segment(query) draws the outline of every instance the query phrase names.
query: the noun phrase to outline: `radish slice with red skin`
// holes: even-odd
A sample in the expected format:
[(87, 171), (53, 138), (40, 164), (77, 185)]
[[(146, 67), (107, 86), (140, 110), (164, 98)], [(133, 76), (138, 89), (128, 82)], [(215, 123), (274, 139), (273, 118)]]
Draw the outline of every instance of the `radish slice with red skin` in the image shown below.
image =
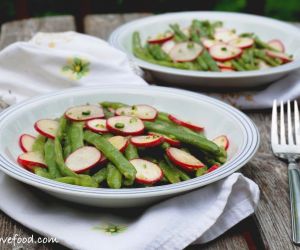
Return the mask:
[(42, 135), (48, 138), (53, 139), (55, 138), (59, 124), (59, 122), (55, 120), (47, 119), (40, 119), (42, 120), (38, 120), (34, 125), (35, 130), (41, 134)]
[(168, 118), (172, 121), (177, 124), (191, 129), (195, 131), (202, 131), (205, 129), (202, 127), (187, 121), (184, 121), (172, 115), (168, 115)]
[(268, 50), (267, 49), (266, 54), (269, 56), (273, 58), (277, 58), (282, 60), (284, 63), (292, 61), (292, 58), (288, 56), (288, 55), (284, 53), (278, 52)]
[(148, 43), (153, 44), (160, 44), (172, 39), (174, 35), (172, 32), (166, 32), (165, 34), (161, 35), (159, 35), (156, 37), (151, 38), (147, 40)]
[(203, 51), (203, 47), (199, 44), (192, 42), (183, 42), (175, 45), (169, 53), (169, 55), (173, 61), (180, 62), (187, 62), (195, 60), (202, 52)]
[(213, 138), (213, 142), (219, 146), (220, 147), (226, 148), (224, 149), (227, 150), (229, 146), (229, 141), (227, 137), (228, 136), (222, 135), (220, 136), (219, 136), (214, 139)]
[(285, 53), (285, 49), (284, 44), (279, 40), (275, 39), (268, 42), (269, 47), (270, 46), (276, 50), (283, 53), (284, 51)]
[(235, 70), (228, 68), (220, 68), (220, 71), (223, 72), (235, 72)]
[(216, 60), (222, 62), (233, 59), (240, 56), (242, 53), (242, 49), (229, 45), (219, 44), (221, 45), (215, 45), (210, 48), (209, 51), (212, 57)]
[(32, 147), (36, 139), (37, 138), (28, 134), (24, 134), (20, 136), (19, 141), (19, 145), (22, 151), (26, 153), (27, 152), (28, 152), (32, 151)]
[(136, 105), (132, 106), (127, 106), (119, 108), (116, 111), (116, 115), (120, 115), (131, 116), (137, 117), (143, 120), (150, 121), (154, 121), (157, 116), (158, 113), (156, 109), (151, 106), (147, 105)]
[(171, 146), (180, 146), (180, 141), (175, 139), (173, 139), (165, 135), (158, 133), (154, 132), (150, 132), (147, 134), (152, 135), (158, 135), (163, 137), (165, 142), (169, 143)]
[(159, 145), (164, 141), (164, 137), (160, 135), (143, 135), (141, 136), (137, 136), (133, 137), (132, 136), (130, 140), (132, 144), (138, 147), (154, 147)]
[(215, 40), (221, 41), (225, 43), (226, 43), (234, 39), (238, 38), (238, 35), (232, 30), (225, 30), (221, 31), (215, 32), (214, 36)]
[(101, 158), (101, 152), (97, 149), (95, 147), (89, 146), (84, 146), (76, 150), (68, 156), (65, 162), (66, 166), (71, 170), (76, 173), (80, 173), (87, 170), (92, 168), (98, 164)]
[(115, 148), (121, 152), (124, 152), (128, 144), (128, 139), (126, 137), (120, 136), (114, 136), (108, 139), (108, 140)]
[(103, 118), (104, 116), (103, 108), (99, 106), (95, 105), (80, 105), (82, 106), (78, 106), (72, 107), (65, 112), (65, 117), (73, 121), (85, 121), (98, 118)]
[(139, 159), (134, 159), (130, 160), (130, 163), (133, 165), (137, 172), (136, 175), (136, 182), (142, 184), (153, 184), (161, 180), (163, 176), (163, 172), (162, 171), (158, 165), (150, 161), (137, 158)]
[(162, 47), (161, 47), (164, 52), (168, 54), (169, 54), (169, 53), (176, 44), (173, 40), (170, 40), (162, 44)]
[(141, 119), (137, 118), (138, 117), (126, 116), (116, 116), (108, 119), (107, 120), (106, 125), (109, 131), (122, 135), (139, 135), (143, 133), (144, 129), (144, 125)]
[(203, 38), (202, 41), (203, 45), (208, 49), (213, 46), (219, 44), (224, 44), (221, 42), (216, 40), (205, 38)]
[(268, 64), (261, 60), (260, 60), (258, 64), (258, 68), (262, 70), (263, 69), (267, 69), (271, 68)]
[(192, 171), (196, 170), (205, 166), (202, 162), (195, 157), (189, 153), (185, 151), (174, 147), (171, 147), (167, 149), (166, 150), (167, 155), (171, 161), (175, 164), (188, 171)]
[(87, 128), (94, 132), (99, 133), (107, 133), (109, 132), (106, 126), (106, 119), (92, 119), (94, 120), (90, 120), (86, 122), (86, 124)]
[(219, 165), (216, 164), (216, 165), (211, 166), (207, 171), (207, 173), (209, 173), (217, 169), (218, 167), (219, 169)]
[(246, 37), (239, 37), (230, 41), (229, 42), (228, 44), (242, 49), (248, 48), (250, 47), (254, 44), (254, 40), (252, 38)]
[(36, 152), (36, 151), (34, 152), (28, 152), (20, 155), (17, 159), (17, 161), (20, 165), (29, 170), (32, 170), (33, 167), (40, 167), (45, 168), (47, 167), (42, 154), (40, 152)]

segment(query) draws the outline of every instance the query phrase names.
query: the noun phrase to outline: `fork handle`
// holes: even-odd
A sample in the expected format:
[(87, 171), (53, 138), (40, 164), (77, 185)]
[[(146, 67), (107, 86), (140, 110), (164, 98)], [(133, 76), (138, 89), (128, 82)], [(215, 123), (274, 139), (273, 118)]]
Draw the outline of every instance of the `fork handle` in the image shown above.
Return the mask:
[(289, 181), (290, 196), (291, 214), (292, 234), (292, 238), (294, 243), (296, 244), (300, 244), (300, 171), (298, 170), (297, 163), (292, 161), (289, 165), (288, 171)]

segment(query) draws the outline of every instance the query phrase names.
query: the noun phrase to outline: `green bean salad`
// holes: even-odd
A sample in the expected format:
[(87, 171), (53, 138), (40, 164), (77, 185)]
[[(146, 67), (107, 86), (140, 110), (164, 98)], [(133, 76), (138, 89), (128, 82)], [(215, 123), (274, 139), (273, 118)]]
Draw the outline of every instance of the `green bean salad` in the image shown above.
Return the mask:
[(122, 103), (105, 101), (95, 105), (84, 105), (71, 107), (58, 119), (41, 119), (35, 122), (34, 127), (38, 135), (21, 134), (19, 141), (20, 148), (23, 152), (17, 159), (18, 163), (27, 170), (32, 172), (39, 176), (60, 182), (80, 186), (110, 188), (116, 189), (123, 188), (135, 188), (176, 183), (200, 176), (215, 170), (227, 161), (227, 149), (229, 145), (229, 141), (226, 135), (221, 135), (212, 140), (207, 139), (204, 133), (206, 128), (192, 122), (183, 120), (174, 115), (159, 111), (148, 105), (127, 105)]
[(157, 64), (163, 66), (180, 69), (202, 71), (214, 71), (227, 72), (256, 70), (279, 66), (292, 61), (292, 56), (285, 53), (285, 48), (283, 44), (280, 40), (276, 39), (266, 42), (261, 40), (257, 35), (250, 33), (237, 34), (236, 30), (223, 27), (222, 22), (211, 22), (194, 19), (189, 27), (181, 27), (177, 24), (169, 24), (170, 29), (165, 32), (148, 38), (144, 46), (142, 43), (139, 32), (134, 32), (132, 36), (132, 49), (133, 53), (136, 57), (151, 63)]

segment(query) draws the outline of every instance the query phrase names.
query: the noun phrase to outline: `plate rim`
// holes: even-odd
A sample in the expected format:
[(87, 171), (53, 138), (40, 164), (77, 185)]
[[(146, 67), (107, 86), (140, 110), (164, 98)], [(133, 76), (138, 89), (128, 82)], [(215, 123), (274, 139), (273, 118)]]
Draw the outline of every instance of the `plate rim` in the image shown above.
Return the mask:
[(86, 91), (92, 91), (94, 89), (119, 89), (123, 88), (140, 90), (141, 89), (150, 88), (159, 91), (166, 91), (196, 99), (201, 99), (217, 105), (219, 108), (224, 109), (231, 114), (240, 118), (241, 125), (246, 126), (245, 131), (250, 134), (248, 136), (252, 141), (244, 146), (244, 151), (234, 160), (238, 163), (231, 162), (230, 168), (226, 171), (221, 168), (204, 176), (194, 178), (188, 181), (155, 187), (113, 190), (101, 188), (92, 188), (82, 187), (61, 183), (43, 178), (23, 169), (18, 165), (8, 160), (0, 152), (0, 170), (12, 177), (20, 181), (47, 191), (66, 194), (67, 193), (76, 196), (112, 198), (110, 199), (121, 198), (130, 198), (153, 197), (180, 193), (201, 187), (217, 181), (228, 176), (242, 167), (254, 156), (258, 148), (260, 141), (260, 136), (257, 127), (249, 117), (237, 109), (221, 101), (214, 98), (190, 91), (167, 87), (153, 86), (140, 86), (121, 84), (119, 85), (110, 85), (79, 87), (62, 90), (39, 96), (23, 101), (6, 109), (0, 113), (0, 131), (5, 119), (6, 115), (13, 115), (14, 111), (25, 105), (45, 99), (51, 99), (51, 97), (59, 95), (69, 95), (75, 92)]
[(121, 45), (119, 38), (119, 36), (129, 28), (137, 24), (142, 21), (164, 18), (170, 16), (175, 16), (198, 15), (204, 14), (211, 15), (223, 15), (231, 17), (233, 16), (245, 18), (247, 17), (259, 19), (279, 24), (281, 26), (285, 26), (287, 29), (295, 31), (294, 36), (300, 38), (300, 34), (299, 29), (291, 24), (282, 21), (267, 17), (256, 15), (250, 14), (229, 12), (215, 11), (185, 11), (183, 12), (173, 12), (150, 16), (137, 19), (124, 24), (115, 29), (110, 35), (108, 40), (109, 44), (125, 53), (128, 56), (137, 63), (137, 65), (144, 69), (161, 73), (195, 78), (202, 78), (202, 77), (219, 79), (242, 78), (252, 77), (267, 76), (277, 74), (284, 74), (297, 69), (300, 68), (300, 59), (280, 66), (274, 67), (268, 69), (248, 71), (242, 72), (207, 72), (191, 70), (186, 70), (173, 68), (159, 65), (147, 62), (136, 57), (129, 51), (124, 49)]

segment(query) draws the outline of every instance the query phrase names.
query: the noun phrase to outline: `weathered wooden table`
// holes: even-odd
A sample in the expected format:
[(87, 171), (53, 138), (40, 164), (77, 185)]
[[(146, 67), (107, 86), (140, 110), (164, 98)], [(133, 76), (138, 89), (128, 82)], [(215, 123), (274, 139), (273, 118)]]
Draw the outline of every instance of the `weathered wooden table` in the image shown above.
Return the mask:
[[(291, 243), (290, 231), (290, 214), (289, 199), (287, 177), (287, 166), (272, 155), (270, 148), (270, 138), (269, 133), (270, 129), (271, 111), (250, 112), (246, 112), (254, 121), (258, 127), (261, 135), (261, 144), (258, 152), (254, 159), (242, 169), (243, 173), (258, 184), (261, 190), (261, 197), (259, 205), (254, 215), (246, 219), (217, 239), (205, 245), (199, 246), (191, 246), (187, 249), (273, 249), (277, 250), (288, 249), (294, 249), (298, 248)], [(36, 32), (41, 31), (55, 32), (71, 30), (75, 30), (75, 25), (74, 18), (70, 16), (63, 16), (59, 17), (50, 17), (11, 22), (1, 26), (0, 49), (16, 41), (22, 41), (30, 39)], [(84, 21), (84, 31), (88, 34), (105, 39), (107, 39), (111, 31), (120, 25), (131, 20), (148, 15), (150, 14), (108, 14), (106, 15), (91, 15), (86, 17)], [(4, 214), (0, 211), (0, 237), (7, 237), (16, 234), (22, 237), (28, 237), (33, 235), (36, 239), (39, 235), (26, 228)], [(16, 249), (67, 249), (57, 244), (33, 244), (20, 246)], [(0, 243), (0, 249), (11, 249), (11, 247)]]

